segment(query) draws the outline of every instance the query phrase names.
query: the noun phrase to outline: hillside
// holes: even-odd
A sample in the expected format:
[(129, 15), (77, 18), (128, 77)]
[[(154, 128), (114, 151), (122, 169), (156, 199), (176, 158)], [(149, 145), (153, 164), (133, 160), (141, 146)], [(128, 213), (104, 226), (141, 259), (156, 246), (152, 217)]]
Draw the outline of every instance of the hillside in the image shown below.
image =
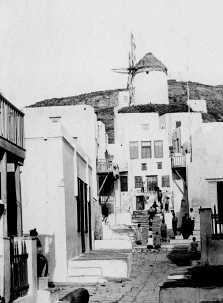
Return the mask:
[[(51, 106), (72, 105), (83, 104), (92, 105), (95, 109), (98, 119), (105, 123), (109, 138), (109, 143), (114, 143), (114, 123), (113, 119), (114, 113), (114, 108), (118, 103), (118, 93), (126, 89), (116, 89), (114, 90), (109, 90), (93, 92), (74, 96), (48, 99), (38, 102), (30, 106), (31, 107)], [(190, 99), (203, 99), (207, 100), (207, 105), (208, 113), (203, 115), (204, 122), (223, 121), (223, 85), (214, 86), (201, 84), (194, 82), (189, 82), (190, 95)], [(119, 111), (121, 112), (145, 112), (156, 111), (162, 114), (169, 112), (180, 111), (187, 112), (186, 100), (187, 102), (187, 93), (186, 82), (172, 80), (168, 80), (168, 87), (170, 105), (152, 106), (150, 104), (142, 106), (135, 106), (131, 108), (124, 108)]]

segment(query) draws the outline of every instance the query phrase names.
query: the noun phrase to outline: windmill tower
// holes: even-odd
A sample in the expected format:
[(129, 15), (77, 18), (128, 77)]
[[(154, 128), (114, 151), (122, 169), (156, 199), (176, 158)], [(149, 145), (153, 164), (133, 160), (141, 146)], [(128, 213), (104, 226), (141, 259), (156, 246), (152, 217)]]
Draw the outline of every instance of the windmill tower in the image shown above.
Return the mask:
[(124, 74), (128, 74), (127, 88), (129, 91), (129, 106), (139, 104), (146, 104), (150, 103), (157, 104), (169, 104), (168, 97), (167, 74), (167, 70), (166, 66), (151, 53), (148, 53), (141, 59), (136, 63), (136, 57), (135, 53), (136, 47), (135, 40), (133, 34), (131, 33), (130, 45), (129, 58), (129, 65), (127, 68), (113, 69), (113, 71)]

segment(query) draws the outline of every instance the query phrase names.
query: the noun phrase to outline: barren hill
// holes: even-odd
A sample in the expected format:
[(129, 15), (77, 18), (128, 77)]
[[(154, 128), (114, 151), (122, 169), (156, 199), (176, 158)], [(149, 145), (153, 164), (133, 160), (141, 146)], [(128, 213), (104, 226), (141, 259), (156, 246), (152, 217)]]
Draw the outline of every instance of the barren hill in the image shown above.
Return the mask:
[[(104, 122), (109, 136), (109, 143), (114, 143), (114, 123), (113, 119), (114, 113), (114, 108), (118, 103), (118, 93), (126, 89), (117, 89), (113, 90), (109, 90), (93, 92), (74, 96), (48, 99), (38, 102), (29, 107), (53, 106), (70, 105), (83, 104), (92, 105), (95, 109), (98, 119)], [(223, 85), (212, 86), (193, 82), (189, 82), (190, 99), (203, 99), (207, 100), (207, 105), (208, 113), (203, 115), (204, 122), (223, 121)], [(187, 102), (187, 93), (186, 82), (173, 80), (169, 80), (168, 83), (169, 97), (170, 105), (151, 106), (150, 104), (146, 105), (140, 105), (129, 108), (124, 108), (119, 111), (121, 112), (146, 112), (157, 111), (161, 114), (168, 112), (180, 111), (187, 112), (186, 100)]]

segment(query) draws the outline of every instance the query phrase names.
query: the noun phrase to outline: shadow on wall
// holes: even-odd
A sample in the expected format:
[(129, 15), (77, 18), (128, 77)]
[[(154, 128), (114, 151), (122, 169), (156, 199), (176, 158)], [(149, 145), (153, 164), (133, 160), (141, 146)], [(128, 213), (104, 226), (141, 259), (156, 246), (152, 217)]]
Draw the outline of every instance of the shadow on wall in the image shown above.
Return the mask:
[(49, 274), (49, 280), (53, 281), (54, 272), (56, 264), (55, 255), (55, 236), (53, 235), (39, 234), (38, 236), (41, 242), (44, 256), (47, 258), (48, 264), (49, 270), (48, 268)]

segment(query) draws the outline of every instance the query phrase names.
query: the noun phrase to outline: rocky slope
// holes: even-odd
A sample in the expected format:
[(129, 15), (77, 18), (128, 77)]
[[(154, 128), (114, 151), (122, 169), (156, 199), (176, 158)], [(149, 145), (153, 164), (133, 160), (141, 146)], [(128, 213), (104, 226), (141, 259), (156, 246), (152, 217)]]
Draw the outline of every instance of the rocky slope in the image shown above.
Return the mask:
[[(52, 106), (84, 104), (85, 104), (94, 106), (98, 119), (105, 123), (109, 138), (109, 143), (114, 143), (114, 123), (113, 119), (114, 113), (114, 108), (118, 103), (118, 93), (125, 89), (117, 89), (113, 90), (100, 91), (83, 94), (76, 96), (49, 99), (38, 102), (29, 107)], [(194, 82), (189, 82), (190, 99), (203, 99), (207, 100), (207, 105), (208, 113), (203, 115), (204, 122), (223, 121), (223, 85), (214, 86), (201, 84)], [(187, 111), (186, 100), (187, 102), (187, 86), (186, 82), (173, 80), (169, 80), (168, 83), (169, 96), (170, 106), (153, 106), (149, 105), (143, 106), (136, 106), (130, 109), (128, 108), (123, 108), (120, 112), (141, 112), (158, 111), (161, 115), (167, 112), (182, 111)]]

